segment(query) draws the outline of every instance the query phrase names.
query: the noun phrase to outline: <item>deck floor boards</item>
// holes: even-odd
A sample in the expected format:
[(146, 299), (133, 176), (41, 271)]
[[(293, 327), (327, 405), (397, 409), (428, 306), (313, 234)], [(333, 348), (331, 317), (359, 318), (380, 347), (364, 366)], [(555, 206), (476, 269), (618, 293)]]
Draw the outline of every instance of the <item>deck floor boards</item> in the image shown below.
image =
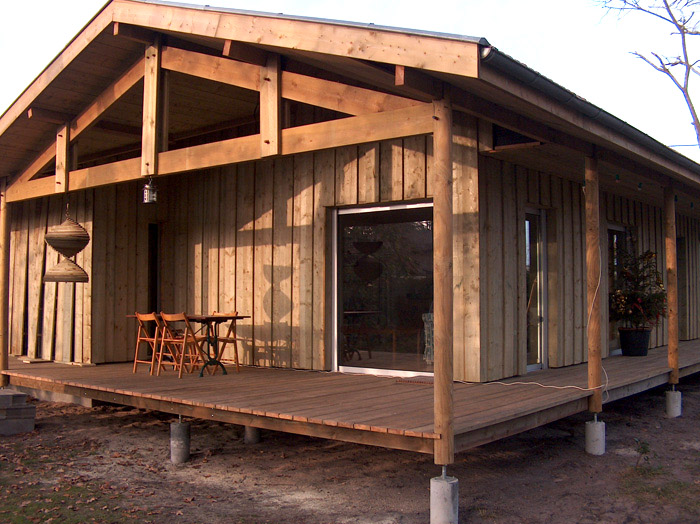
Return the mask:
[[(53, 363), (24, 363), (13, 358), (7, 374), (12, 384), (106, 400), (117, 394), (120, 403), (172, 412), (329, 438), (430, 453), (436, 436), (433, 432), (433, 388), (431, 384), (406, 382), (394, 378), (334, 373), (242, 367), (240, 373), (208, 375), (200, 378), (195, 374), (178, 379), (172, 371), (165, 371), (158, 377), (147, 376), (144, 366), (134, 375), (129, 364), (114, 364), (84, 367)], [(486, 384), (456, 383), (454, 389), (455, 435), (461, 449), (492, 441), (585, 409), (588, 395), (586, 364), (533, 372), (523, 376)], [(603, 401), (613, 400), (663, 383), (668, 375), (666, 348), (651, 350), (648, 357), (611, 357), (604, 360), (607, 391)], [(700, 341), (681, 342), (680, 353), (681, 376), (700, 371)]]

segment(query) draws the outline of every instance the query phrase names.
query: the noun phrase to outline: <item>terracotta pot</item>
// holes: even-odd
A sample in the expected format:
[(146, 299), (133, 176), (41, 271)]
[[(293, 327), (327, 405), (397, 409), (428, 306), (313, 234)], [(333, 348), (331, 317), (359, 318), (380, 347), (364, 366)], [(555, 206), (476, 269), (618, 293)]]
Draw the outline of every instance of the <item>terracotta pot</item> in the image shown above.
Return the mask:
[(623, 356), (646, 356), (647, 354), (650, 340), (651, 328), (619, 328), (620, 344)]

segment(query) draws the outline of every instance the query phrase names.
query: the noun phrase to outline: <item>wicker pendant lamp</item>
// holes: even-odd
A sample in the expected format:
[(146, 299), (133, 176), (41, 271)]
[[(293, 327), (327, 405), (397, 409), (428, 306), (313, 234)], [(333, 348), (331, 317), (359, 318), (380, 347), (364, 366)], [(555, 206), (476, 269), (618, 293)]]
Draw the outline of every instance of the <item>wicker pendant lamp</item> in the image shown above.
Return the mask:
[(90, 281), (87, 273), (71, 259), (78, 253), (83, 250), (90, 240), (88, 232), (79, 224), (70, 218), (66, 210), (66, 219), (63, 223), (48, 230), (45, 236), (45, 242), (63, 256), (61, 261), (54, 267), (46, 271), (43, 282), (79, 282), (84, 283)]

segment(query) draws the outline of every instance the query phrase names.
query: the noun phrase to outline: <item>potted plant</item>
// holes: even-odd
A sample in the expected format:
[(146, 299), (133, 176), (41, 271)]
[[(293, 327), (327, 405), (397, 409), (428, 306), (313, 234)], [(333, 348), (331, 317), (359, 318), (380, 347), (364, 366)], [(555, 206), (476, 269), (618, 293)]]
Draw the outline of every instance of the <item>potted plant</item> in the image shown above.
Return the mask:
[(657, 268), (656, 252), (648, 251), (638, 255), (620, 249), (619, 254), (619, 262), (616, 266), (613, 275), (613, 284), (610, 294), (610, 319), (616, 321), (620, 321), (622, 325), (618, 327), (622, 354), (628, 356), (643, 356), (647, 354), (651, 330), (666, 314), (667, 302), (666, 293), (661, 276)]

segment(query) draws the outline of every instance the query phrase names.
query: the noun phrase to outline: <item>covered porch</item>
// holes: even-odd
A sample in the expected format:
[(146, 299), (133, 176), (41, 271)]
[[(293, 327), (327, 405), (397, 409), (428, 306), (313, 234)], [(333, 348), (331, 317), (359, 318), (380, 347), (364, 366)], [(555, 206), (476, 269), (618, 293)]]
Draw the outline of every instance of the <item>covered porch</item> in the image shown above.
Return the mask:
[[(9, 369), (3, 372), (12, 386), (59, 393), (187, 416), (317, 437), (432, 454), (440, 435), (434, 430), (433, 384), (426, 378), (411, 379), (243, 366), (240, 373), (199, 377), (189, 374), (180, 379), (172, 372), (158, 376), (146, 376), (144, 371), (133, 375), (131, 364), (110, 364), (86, 367), (46, 362), (29, 364), (13, 357)], [(588, 409), (587, 364), (545, 370), (499, 382), (483, 383), (455, 383), (454, 388), (455, 451), (462, 451), (525, 431)], [(646, 358), (612, 356), (602, 362), (606, 377), (603, 402), (614, 401), (668, 383), (669, 375), (666, 347), (651, 350)], [(681, 377), (700, 371), (700, 340), (680, 343), (679, 372)]]

